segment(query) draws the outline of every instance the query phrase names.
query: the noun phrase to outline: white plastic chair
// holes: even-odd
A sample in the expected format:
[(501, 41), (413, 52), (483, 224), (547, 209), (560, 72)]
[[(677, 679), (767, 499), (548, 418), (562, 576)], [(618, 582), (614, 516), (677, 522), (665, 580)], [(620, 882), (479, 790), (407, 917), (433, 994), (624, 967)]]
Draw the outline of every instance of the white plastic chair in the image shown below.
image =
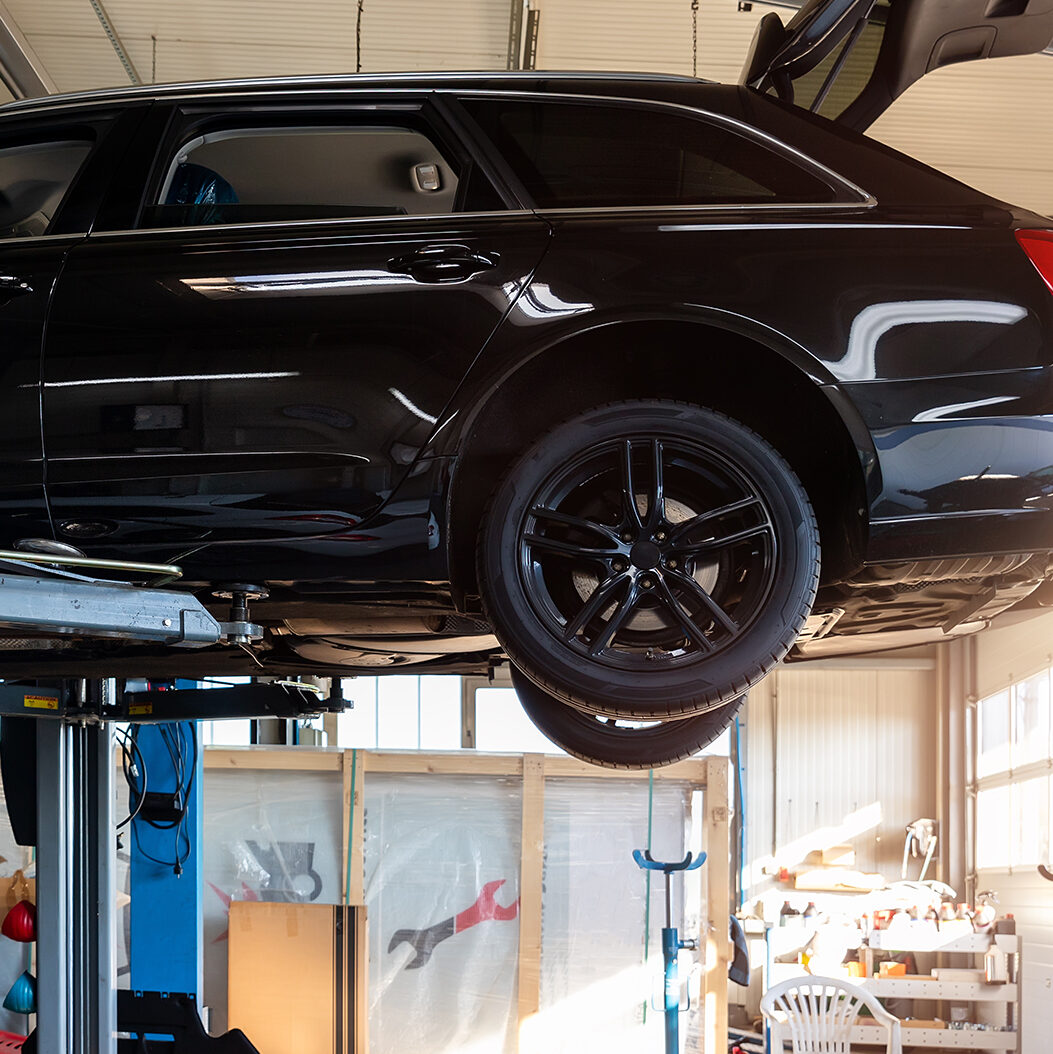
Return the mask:
[[(850, 1033), (861, 1007), (866, 1006), (873, 1016), (873, 1023), (885, 1028), (888, 1034), (886, 1054), (902, 1054), (901, 1024), (900, 1020), (885, 1010), (875, 996), (860, 987), (841, 980), (827, 977), (806, 975), (789, 979), (773, 986), (762, 997), (760, 1005), (762, 1013), (771, 1023), (772, 1051), (776, 1054), (782, 1053), (785, 1030), (788, 1028), (794, 1054), (851, 1054)], [(859, 1023), (871, 1024), (869, 1018)]]

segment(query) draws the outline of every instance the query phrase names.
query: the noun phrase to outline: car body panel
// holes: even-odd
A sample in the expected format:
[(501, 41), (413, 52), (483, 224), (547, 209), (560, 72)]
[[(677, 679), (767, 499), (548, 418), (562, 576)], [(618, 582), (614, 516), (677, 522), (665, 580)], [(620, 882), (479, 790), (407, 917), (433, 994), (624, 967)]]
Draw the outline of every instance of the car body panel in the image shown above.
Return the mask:
[[(45, 354), (44, 377), (50, 496), (58, 523), (97, 523), (107, 543), (172, 553), (195, 545), (346, 532), (382, 504), (405, 475), (458, 382), (522, 289), (547, 242), (547, 226), (529, 215), (401, 220), (390, 224), (323, 225), (295, 231), (178, 231), (93, 236), (71, 254), (55, 293)], [(454, 244), (500, 255), (498, 267), (463, 283), (429, 285), (391, 271), (390, 260), (424, 247)], [(118, 500), (134, 511), (134, 523), (121, 525), (106, 512)], [(65, 533), (93, 547), (91, 531), (84, 527)]]

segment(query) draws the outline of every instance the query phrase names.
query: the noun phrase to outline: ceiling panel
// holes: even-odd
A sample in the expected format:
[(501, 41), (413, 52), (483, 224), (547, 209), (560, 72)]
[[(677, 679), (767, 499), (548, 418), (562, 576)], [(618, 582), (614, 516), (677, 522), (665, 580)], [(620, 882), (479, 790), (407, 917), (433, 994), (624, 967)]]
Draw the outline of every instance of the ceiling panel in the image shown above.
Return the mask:
[(654, 71), (691, 74), (692, 70), (692, 26), (689, 5), (683, 0), (649, 0), (648, 4), (634, 0), (545, 0), (535, 5), (540, 11), (537, 66), (544, 69), (619, 70)]

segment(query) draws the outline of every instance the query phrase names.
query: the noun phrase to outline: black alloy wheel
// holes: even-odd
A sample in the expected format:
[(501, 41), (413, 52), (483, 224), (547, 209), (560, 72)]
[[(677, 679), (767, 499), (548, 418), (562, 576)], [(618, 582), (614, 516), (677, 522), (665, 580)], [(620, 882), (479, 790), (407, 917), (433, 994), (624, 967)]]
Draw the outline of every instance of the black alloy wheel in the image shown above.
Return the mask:
[(808, 498), (789, 466), (765, 440), (741, 424), (711, 410), (669, 401), (639, 400), (598, 407), (556, 427), (532, 446), (498, 486), (482, 528), (478, 573), (487, 614), (512, 661), (539, 687), (588, 714), (646, 720), (693, 715), (743, 695), (775, 666), (795, 640), (808, 615), (819, 578), (818, 532)]
[(535, 726), (554, 743), (570, 754), (584, 761), (605, 767), (624, 769), (645, 769), (662, 767), (690, 757), (714, 741), (734, 719), (746, 698), (741, 696), (698, 715), (658, 722), (627, 724), (621, 719), (589, 715), (550, 695), (513, 667), (512, 681), (522, 707)]

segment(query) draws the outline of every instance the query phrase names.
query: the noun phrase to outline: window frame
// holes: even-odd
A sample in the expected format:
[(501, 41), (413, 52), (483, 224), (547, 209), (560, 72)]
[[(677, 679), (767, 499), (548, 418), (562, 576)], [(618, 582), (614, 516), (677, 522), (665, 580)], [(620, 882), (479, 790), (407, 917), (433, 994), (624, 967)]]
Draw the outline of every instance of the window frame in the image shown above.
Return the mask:
[[(173, 99), (165, 127), (154, 147), (153, 159), (128, 229), (103, 231), (99, 234), (131, 233), (148, 236), (153, 233), (239, 232), (264, 229), (297, 230), (307, 227), (341, 228), (354, 224), (411, 225), (474, 216), (508, 217), (529, 212), (514, 193), (498, 179), (466, 144), (444, 107), (436, 104), (435, 92), (414, 90), (402, 94), (389, 91), (344, 93), (335, 99), (330, 92), (324, 98), (232, 96)], [(206, 130), (308, 126), (331, 128), (353, 123), (354, 114), (367, 114), (378, 123), (404, 123), (426, 135), (457, 173), (459, 186), (467, 186), (473, 168), (477, 166), (507, 207), (498, 211), (449, 211), (403, 215), (259, 221), (166, 227), (144, 226), (143, 221), (147, 209), (156, 204), (171, 166), (181, 150)]]
[[(457, 100), (460, 121), (471, 128), (475, 139), (485, 146), (490, 161), (523, 200), (540, 216), (554, 216), (582, 214), (671, 212), (675, 213), (790, 210), (828, 210), (872, 208), (878, 204), (874, 195), (805, 153), (774, 136), (734, 117), (711, 110), (676, 102), (650, 100), (610, 95), (477, 89), (464, 89), (449, 93)], [(459, 100), (468, 98), (601, 106), (670, 113), (726, 129), (803, 170), (830, 187), (835, 198), (828, 202), (776, 202), (574, 206), (542, 207), (535, 203), (509, 163)]]
[[(1050, 825), (1053, 826), (1053, 712), (1049, 714), (1046, 725), (1046, 741), (1045, 756), (1015, 763), (1014, 750), (1017, 746), (1017, 695), (1021, 687), (1036, 678), (1046, 677), (1049, 707), (1053, 711), (1053, 662), (1047, 661), (1021, 674), (1014, 674), (1012, 679), (975, 700), (971, 707), (971, 777), (968, 788), (972, 803), (972, 840), (976, 871), (992, 871), (1002, 873), (1029, 872), (1034, 869), (1034, 863), (1017, 863), (1016, 829), (1010, 825), (1006, 833), (1007, 858), (1000, 863), (978, 863), (987, 856), (981, 841), (979, 798), (985, 792), (1005, 790), (1011, 802), (1015, 801), (1018, 788), (1036, 779), (1045, 779)], [(982, 743), (982, 709), (985, 702), (995, 699), (1004, 693), (1008, 693), (1005, 722), (1007, 764), (979, 775)], [(1053, 831), (1047, 831), (1047, 837), (1053, 844)]]

